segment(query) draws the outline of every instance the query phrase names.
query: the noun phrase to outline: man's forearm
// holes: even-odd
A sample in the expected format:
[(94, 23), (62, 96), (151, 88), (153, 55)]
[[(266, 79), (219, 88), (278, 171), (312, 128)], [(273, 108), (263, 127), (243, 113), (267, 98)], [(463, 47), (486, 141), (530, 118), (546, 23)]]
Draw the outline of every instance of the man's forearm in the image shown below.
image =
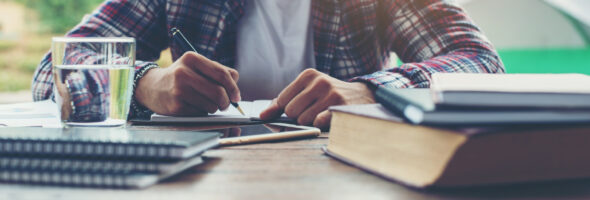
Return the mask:
[(430, 74), (442, 72), (449, 73), (459, 72), (466, 73), (504, 73), (504, 67), (498, 55), (490, 43), (462, 9), (452, 2), (440, 0), (416, 1), (394, 0), (381, 1), (379, 12), (385, 17), (384, 37), (382, 43), (384, 48), (395, 52), (405, 64), (397, 67), (354, 78), (353, 81), (365, 81), (377, 86), (382, 86), (400, 88), (430, 87)]

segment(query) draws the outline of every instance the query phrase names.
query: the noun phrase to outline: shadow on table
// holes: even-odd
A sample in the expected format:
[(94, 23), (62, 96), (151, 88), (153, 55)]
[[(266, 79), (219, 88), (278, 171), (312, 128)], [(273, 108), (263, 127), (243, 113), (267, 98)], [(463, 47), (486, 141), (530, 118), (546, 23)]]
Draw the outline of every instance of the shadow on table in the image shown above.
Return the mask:
[(178, 183), (197, 182), (212, 169), (216, 166), (220, 164), (222, 160), (222, 158), (218, 157), (209, 157), (203, 156), (202, 159), (203, 159), (203, 163), (188, 169), (183, 172), (176, 175), (170, 177), (162, 181), (161, 183), (173, 183), (171, 182)]
[(432, 189), (424, 191), (420, 191), (429, 195), (455, 199), (474, 198), (516, 198), (545, 199), (567, 198), (590, 199), (590, 179), (579, 179), (575, 180), (549, 181), (542, 182), (528, 183), (493, 186), (486, 186), (470, 187), (447, 189)]

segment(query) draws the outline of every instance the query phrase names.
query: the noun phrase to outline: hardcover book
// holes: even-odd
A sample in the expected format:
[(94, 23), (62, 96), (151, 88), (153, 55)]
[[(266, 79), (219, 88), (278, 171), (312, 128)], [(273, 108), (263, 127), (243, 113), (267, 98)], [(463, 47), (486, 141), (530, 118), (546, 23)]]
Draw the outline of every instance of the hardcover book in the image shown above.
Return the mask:
[(378, 104), (343, 106), (330, 107), (333, 113), (330, 131), (329, 143), (326, 150), (328, 154), (347, 163), (383, 177), (414, 187), (422, 188), (435, 187), (453, 187), (567, 179), (583, 178), (590, 177), (590, 159), (586, 152), (590, 152), (590, 147), (587, 143), (590, 139), (590, 124), (568, 125), (520, 125), (496, 127), (472, 126), (422, 126), (406, 123), (399, 117)]

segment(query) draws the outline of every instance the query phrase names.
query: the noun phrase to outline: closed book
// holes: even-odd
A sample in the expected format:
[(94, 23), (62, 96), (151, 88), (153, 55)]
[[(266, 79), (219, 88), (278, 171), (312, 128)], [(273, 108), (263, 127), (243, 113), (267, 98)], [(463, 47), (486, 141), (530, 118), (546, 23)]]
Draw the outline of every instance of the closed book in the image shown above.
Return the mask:
[(424, 188), (435, 187), (457, 187), (565, 179), (585, 178), (590, 176), (590, 158), (587, 154), (590, 150), (586, 142), (590, 140), (590, 125), (569, 125), (549, 126), (545, 125), (500, 127), (442, 127), (413, 125), (405, 122), (399, 117), (377, 104), (331, 107), (332, 117), (329, 141), (326, 151), (329, 155), (367, 171), (412, 187)]
[(143, 188), (147, 187), (196, 165), (202, 163), (201, 156), (196, 156), (191, 158), (179, 161), (171, 162), (136, 161), (82, 160), (51, 158), (0, 158), (0, 182), (10, 183), (33, 184), (55, 185), (96, 187), (137, 188)]
[(572, 109), (581, 108), (590, 108), (590, 76), (581, 74), (476, 74), (454, 73), (437, 73), (432, 75), (431, 88), (433, 95), (434, 102), (438, 105), (469, 106), (506, 107), (561, 108), (568, 108)]
[(413, 124), (432, 125), (499, 125), (522, 124), (535, 124), (544, 123), (563, 124), (590, 123), (590, 108), (582, 109), (537, 108), (523, 107), (519, 108), (513, 107), (485, 107), (463, 106), (438, 105), (434, 102), (429, 89), (399, 89), (381, 87), (377, 89), (375, 96), (376, 100), (389, 110)]
[(104, 157), (113, 158), (137, 158), (166, 159), (175, 160), (188, 158), (199, 154), (210, 148), (217, 146), (219, 138), (219, 133), (209, 132), (184, 131), (138, 130), (131, 130), (115, 128), (107, 128), (103, 129), (91, 128), (70, 128), (64, 129), (54, 128), (2, 128), (0, 131), (0, 155), (19, 155), (28, 156), (32, 155), (41, 156)]

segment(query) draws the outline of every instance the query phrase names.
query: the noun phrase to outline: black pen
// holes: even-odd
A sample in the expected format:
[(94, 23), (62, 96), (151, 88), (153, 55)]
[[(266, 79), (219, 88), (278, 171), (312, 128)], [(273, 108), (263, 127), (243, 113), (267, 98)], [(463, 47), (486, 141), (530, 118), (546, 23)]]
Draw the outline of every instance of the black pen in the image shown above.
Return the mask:
[[(174, 27), (170, 29), (170, 34), (172, 35), (172, 39), (174, 43), (175, 41), (181, 47), (184, 52), (191, 51), (198, 53), (196, 50), (181, 32), (181, 31)], [(245, 116), (245, 114), (237, 102), (231, 102), (230, 100), (231, 105), (233, 105), (241, 114)]]

